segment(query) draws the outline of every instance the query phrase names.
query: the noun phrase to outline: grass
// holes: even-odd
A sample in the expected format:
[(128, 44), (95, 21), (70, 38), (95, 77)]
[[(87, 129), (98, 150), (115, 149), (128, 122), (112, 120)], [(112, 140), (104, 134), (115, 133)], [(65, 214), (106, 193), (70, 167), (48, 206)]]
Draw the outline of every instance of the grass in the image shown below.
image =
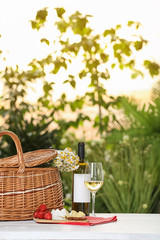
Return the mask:
[(103, 166), (105, 174), (104, 184), (102, 190), (101, 197), (105, 204), (109, 212), (126, 213), (143, 213), (152, 212), (156, 201), (160, 193), (160, 187), (158, 184), (158, 174), (160, 166), (159, 159), (156, 159), (156, 155), (153, 150), (151, 146), (146, 146), (145, 150), (141, 145), (135, 144), (130, 144), (126, 147), (119, 145), (112, 153), (111, 151), (107, 161), (103, 158)]

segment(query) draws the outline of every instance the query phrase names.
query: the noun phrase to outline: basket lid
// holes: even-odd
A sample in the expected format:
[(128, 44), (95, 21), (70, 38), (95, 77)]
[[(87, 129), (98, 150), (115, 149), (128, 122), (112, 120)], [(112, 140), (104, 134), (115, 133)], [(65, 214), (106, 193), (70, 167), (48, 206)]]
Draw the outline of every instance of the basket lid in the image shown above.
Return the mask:
[(17, 151), (17, 155), (12, 156), (0, 159), (0, 167), (19, 167), (20, 172), (24, 172), (25, 167), (32, 167), (37, 166), (41, 164), (45, 163), (51, 160), (57, 156), (58, 154), (57, 150), (53, 149), (42, 149), (29, 152), (23, 153), (21, 144), (19, 139), (17, 135), (10, 131), (4, 131), (0, 132), (0, 137), (4, 135), (9, 135), (13, 140), (16, 146)]
[[(37, 150), (29, 152), (23, 153), (24, 163), (25, 163), (25, 167), (34, 167), (44, 163), (48, 162), (57, 156), (58, 152), (56, 150), (52, 149), (40, 149), (42, 150)], [(17, 154), (16, 156), (15, 154), (14, 156), (12, 156), (0, 159), (0, 167), (19, 167), (18, 158)]]

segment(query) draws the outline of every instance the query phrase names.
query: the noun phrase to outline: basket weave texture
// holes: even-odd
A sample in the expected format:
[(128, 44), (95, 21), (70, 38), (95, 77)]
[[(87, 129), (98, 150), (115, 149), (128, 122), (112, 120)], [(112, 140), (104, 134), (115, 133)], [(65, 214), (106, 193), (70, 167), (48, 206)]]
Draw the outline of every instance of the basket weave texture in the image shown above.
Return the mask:
[[(52, 155), (49, 151), (48, 158), (45, 150), (39, 150), (31, 152), (25, 153), (26, 158), (24, 156), (19, 138), (13, 132), (7, 131), (0, 132), (0, 137), (4, 135), (8, 135), (12, 138), (15, 143), (17, 151), (17, 156), (9, 157), (11, 161), (11, 165), (15, 165), (19, 166), (14, 168), (9, 166), (9, 162), (2, 168), (0, 164), (0, 221), (9, 220), (22, 220), (33, 219), (33, 212), (37, 209), (39, 205), (44, 204), (48, 207), (49, 210), (54, 209), (63, 209), (63, 191), (61, 179), (58, 168), (54, 167), (50, 168), (32, 167), (26, 168), (26, 159), (30, 159), (30, 165), (34, 166), (40, 162), (42, 163), (47, 161), (47, 157), (50, 161)], [(57, 151), (54, 149), (54, 156), (57, 156)], [(3, 162), (9, 158), (2, 158)]]

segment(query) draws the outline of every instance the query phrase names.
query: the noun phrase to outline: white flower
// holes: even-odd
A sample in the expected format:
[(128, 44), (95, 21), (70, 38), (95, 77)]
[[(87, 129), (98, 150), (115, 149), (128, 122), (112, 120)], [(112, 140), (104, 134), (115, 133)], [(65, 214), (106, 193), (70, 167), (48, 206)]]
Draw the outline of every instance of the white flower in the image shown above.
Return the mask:
[(94, 147), (97, 145), (96, 141), (91, 141), (91, 146)]
[(102, 138), (98, 140), (99, 144), (104, 144), (105, 143), (105, 139), (102, 139)]
[(28, 132), (27, 134), (29, 137), (33, 135), (33, 133), (32, 132)]
[(105, 178), (106, 175), (106, 171), (104, 169), (103, 171), (103, 175)]
[(119, 153), (117, 152), (119, 151), (114, 151), (114, 154), (113, 152), (114, 157), (117, 157)]
[(58, 167), (59, 171), (64, 172), (68, 172), (78, 169), (79, 165), (78, 166), (79, 158), (76, 154), (75, 156), (75, 154), (72, 150), (72, 149), (68, 147), (67, 149), (66, 147), (64, 151), (59, 150), (58, 153), (58, 155), (54, 161), (55, 165)]
[(148, 207), (149, 206), (145, 203), (142, 205), (143, 209), (147, 209)]
[(67, 193), (66, 196), (67, 199), (71, 199), (71, 194), (69, 193)]
[(68, 137), (72, 134), (71, 133), (67, 131), (68, 132), (65, 132), (64, 136), (67, 137)]
[(112, 174), (109, 174), (109, 178), (113, 180), (114, 180), (114, 178)]
[(119, 186), (123, 185), (123, 181), (121, 180), (119, 180), (118, 183), (118, 185), (121, 185)]
[(110, 159), (110, 156), (109, 151), (105, 151), (105, 159), (107, 163)]
[(86, 148), (86, 154), (88, 155), (92, 154), (92, 149), (88, 148)]
[(60, 141), (61, 144), (64, 145), (67, 143), (67, 139), (66, 138), (62, 138)]
[(124, 135), (123, 138), (123, 142), (128, 142), (129, 140), (129, 136), (128, 135)]

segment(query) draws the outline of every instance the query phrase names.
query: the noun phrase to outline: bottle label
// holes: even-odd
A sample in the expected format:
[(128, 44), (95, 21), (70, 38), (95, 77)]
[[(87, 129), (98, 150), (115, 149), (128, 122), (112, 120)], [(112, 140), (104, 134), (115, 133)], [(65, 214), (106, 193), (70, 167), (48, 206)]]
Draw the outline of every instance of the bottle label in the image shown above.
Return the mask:
[(89, 189), (85, 186), (84, 181), (84, 177), (87, 175), (85, 174), (74, 174), (74, 191), (73, 202), (79, 202), (77, 203), (88, 202), (89, 204), (90, 200), (90, 193)]

